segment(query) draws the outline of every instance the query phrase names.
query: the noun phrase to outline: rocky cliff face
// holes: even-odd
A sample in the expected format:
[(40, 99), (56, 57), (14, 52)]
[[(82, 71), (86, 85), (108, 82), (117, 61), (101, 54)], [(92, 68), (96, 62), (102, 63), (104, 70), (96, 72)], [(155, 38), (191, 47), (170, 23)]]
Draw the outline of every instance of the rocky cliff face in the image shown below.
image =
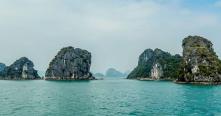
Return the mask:
[(5, 64), (1, 63), (0, 64), (0, 72), (4, 70), (6, 66)]
[(208, 83), (213, 83), (220, 82), (221, 80), (221, 62), (215, 52), (214, 53), (213, 45), (210, 41), (202, 37), (198, 36), (189, 36), (183, 40), (183, 65), (182, 67), (183, 69), (180, 74), (180, 79), (179, 77), (178, 81), (185, 82), (191, 82)]
[(138, 65), (128, 76), (127, 78), (129, 79), (133, 79), (146, 78), (155, 80), (164, 79), (175, 79), (178, 77), (179, 71), (176, 69), (181, 66), (182, 57), (178, 55), (176, 55), (174, 56), (167, 52), (165, 52), (159, 49), (151, 50), (153, 49), (147, 49), (140, 55)]
[(39, 75), (38, 75), (36, 70), (34, 69), (34, 65), (32, 61), (31, 61), (27, 58), (25, 57), (23, 57), (15, 61), (12, 65), (5, 67), (3, 71), (2, 72), (1, 79), (18, 80), (25, 80), (40, 79)]
[(163, 76), (163, 71), (162, 67), (159, 63), (155, 63), (152, 67), (151, 72), (150, 76), (151, 75), (150, 77), (155, 80), (158, 80), (162, 78)]
[(48, 80), (90, 80), (95, 79), (90, 72), (91, 60), (91, 53), (88, 52), (88, 51), (77, 48), (70, 47), (66, 47), (66, 48), (61, 49), (52, 61), (50, 62), (49, 67), (46, 72), (45, 79)]

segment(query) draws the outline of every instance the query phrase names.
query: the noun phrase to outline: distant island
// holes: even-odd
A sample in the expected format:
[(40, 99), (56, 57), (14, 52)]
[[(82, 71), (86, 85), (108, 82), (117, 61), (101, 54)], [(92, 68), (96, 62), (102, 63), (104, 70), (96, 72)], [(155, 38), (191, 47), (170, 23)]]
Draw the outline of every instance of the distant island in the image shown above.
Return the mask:
[(124, 73), (121, 72), (114, 68), (111, 68), (107, 69), (108, 70), (104, 73), (106, 74), (98, 73), (92, 74), (96, 77), (127, 77), (127, 75), (131, 72), (127, 71)]
[(109, 68), (106, 72), (105, 76), (108, 77), (125, 77), (128, 75), (126, 74), (121, 72), (114, 68)]
[(92, 74), (96, 77), (127, 77), (129, 73), (129, 71), (128, 71), (124, 73), (120, 71), (116, 70), (118, 69), (112, 68), (108, 68), (110, 69), (106, 69), (108, 70), (104, 73), (106, 74), (98, 73)]

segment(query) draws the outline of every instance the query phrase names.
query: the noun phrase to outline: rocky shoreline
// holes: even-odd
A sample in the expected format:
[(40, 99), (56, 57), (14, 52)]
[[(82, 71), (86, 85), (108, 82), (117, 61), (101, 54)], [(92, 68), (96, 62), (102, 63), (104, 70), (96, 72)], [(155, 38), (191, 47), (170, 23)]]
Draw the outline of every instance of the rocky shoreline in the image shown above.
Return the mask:
[(39, 79), (1, 79), (0, 77), (0, 80), (12, 80), (19, 81), (19, 80), (23, 81), (28, 80), (26, 81), (31, 80), (45, 80), (43, 78)]
[(136, 80), (145, 81), (174, 81), (171, 79), (157, 79), (159, 80), (148, 78), (139, 78)]
[(64, 78), (66, 79), (55, 77), (57, 78), (48, 77), (44, 77), (43, 80), (49, 80), (47, 81), (54, 80), (98, 80), (95, 78), (83, 78), (79, 79), (71, 78)]
[(181, 84), (185, 84), (198, 85), (221, 85), (221, 82), (183, 82), (177, 81), (173, 81), (174, 83)]
[(69, 81), (80, 80), (98, 80), (94, 78), (89, 78), (83, 79), (82, 77), (82, 79), (68, 78), (63, 79), (61, 78), (55, 78), (49, 77), (51, 78), (45, 78), (42, 80), (52, 81), (57, 80), (64, 81), (71, 80)]

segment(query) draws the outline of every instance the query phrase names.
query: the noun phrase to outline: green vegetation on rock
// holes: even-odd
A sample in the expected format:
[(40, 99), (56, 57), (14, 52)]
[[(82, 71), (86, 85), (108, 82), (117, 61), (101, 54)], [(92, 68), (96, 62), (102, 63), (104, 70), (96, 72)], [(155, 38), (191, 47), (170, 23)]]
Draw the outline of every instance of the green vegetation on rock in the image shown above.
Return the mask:
[(0, 75), (0, 79), (9, 80), (28, 80), (41, 79), (37, 72), (38, 71), (34, 69), (34, 63), (32, 61), (25, 57), (21, 57), (21, 58), (17, 60), (12, 64), (9, 66), (5, 66), (5, 67), (0, 73), (1, 73)]
[(91, 80), (95, 79), (90, 71), (91, 61), (91, 53), (86, 50), (81, 49), (79, 48), (75, 48), (70, 46), (68, 47), (62, 48), (52, 60), (50, 63), (45, 75), (45, 79), (48, 80)]
[(181, 65), (182, 57), (179, 55), (174, 55), (174, 56), (167, 52), (165, 52), (159, 49), (151, 50), (153, 49), (147, 49), (140, 55), (139, 60), (138, 66), (129, 74), (127, 78), (130, 79), (148, 78), (155, 79), (167, 79), (172, 80), (176, 79), (179, 75), (179, 70), (176, 69), (179, 69)]
[(180, 75), (178, 79), (178, 81), (185, 82), (220, 82), (221, 80), (221, 62), (218, 58), (218, 57), (214, 51), (212, 42), (208, 40), (205, 38), (198, 36), (189, 36), (183, 40), (183, 61), (182, 66), (183, 70), (181, 70)]

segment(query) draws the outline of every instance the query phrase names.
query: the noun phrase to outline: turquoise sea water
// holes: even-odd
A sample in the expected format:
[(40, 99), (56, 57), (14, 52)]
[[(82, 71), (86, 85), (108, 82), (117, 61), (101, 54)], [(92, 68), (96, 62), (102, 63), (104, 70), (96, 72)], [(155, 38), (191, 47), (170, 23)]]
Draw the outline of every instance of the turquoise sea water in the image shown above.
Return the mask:
[(135, 116), (152, 116), (150, 115), (159, 116), (190, 116), (212, 116), (214, 115), (221, 116), (221, 86), (204, 86), (182, 85), (170, 82), (150, 81), (141, 81), (121, 79), (104, 79), (106, 80), (86, 81), (75, 81), (77, 82), (65, 81), (61, 82), (57, 81), (45, 81), (41, 80), (35, 81), (0, 81), (0, 116), (128, 116), (126, 115)]

